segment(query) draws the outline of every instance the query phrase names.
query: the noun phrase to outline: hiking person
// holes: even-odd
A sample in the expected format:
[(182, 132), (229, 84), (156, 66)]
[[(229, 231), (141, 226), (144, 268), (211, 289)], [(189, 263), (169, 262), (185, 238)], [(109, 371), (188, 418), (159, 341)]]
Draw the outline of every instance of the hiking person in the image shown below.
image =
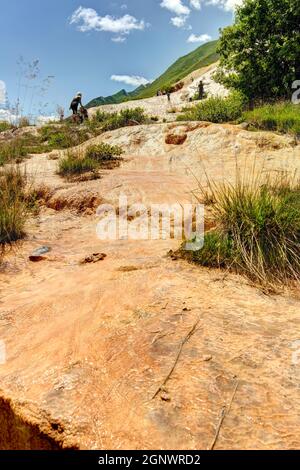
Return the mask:
[(204, 96), (204, 85), (202, 79), (199, 83), (198, 87), (199, 99), (199, 100), (203, 100)]
[(172, 93), (168, 92), (167, 93), (168, 102), (171, 102), (171, 94)]
[(82, 93), (78, 92), (76, 96), (73, 99), (70, 106), (70, 110), (72, 110), (74, 116), (78, 115), (78, 110), (79, 104), (82, 108), (83, 107), (82, 102)]

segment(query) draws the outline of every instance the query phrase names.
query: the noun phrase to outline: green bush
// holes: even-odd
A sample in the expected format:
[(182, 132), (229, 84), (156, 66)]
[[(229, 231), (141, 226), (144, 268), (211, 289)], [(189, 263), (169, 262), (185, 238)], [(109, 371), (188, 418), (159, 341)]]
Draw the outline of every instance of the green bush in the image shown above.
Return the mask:
[(50, 148), (57, 149), (65, 149), (71, 146), (72, 146), (72, 140), (69, 135), (69, 134), (62, 132), (57, 132), (49, 137), (48, 144)]
[(100, 111), (102, 110), (97, 110), (96, 114), (92, 117), (91, 122), (98, 123), (103, 123), (108, 120), (112, 117), (116, 115), (118, 113), (111, 113)]
[(291, 96), (291, 84), (299, 78), (300, 70), (299, 54), (300, 34), (299, 28), (300, 16), (300, 4), (292, 0), (243, 0), (236, 10), (232, 26), (225, 27), (221, 32), (217, 51), (221, 54), (220, 63), (223, 77), (222, 81), (228, 86), (240, 90), (251, 100), (259, 98), (264, 100)]
[(58, 174), (65, 177), (69, 177), (89, 172), (94, 172), (100, 167), (96, 161), (86, 157), (82, 158), (80, 154), (75, 152), (69, 151), (59, 162), (59, 167)]
[(49, 125), (44, 126), (39, 129), (40, 139), (41, 142), (47, 145), (48, 150), (61, 149), (65, 149), (81, 144), (87, 140), (91, 137), (86, 129), (79, 129), (78, 126), (73, 126), (68, 124), (62, 125), (55, 124), (55, 125), (47, 124)]
[(123, 151), (120, 147), (116, 146), (112, 146), (108, 144), (104, 143), (100, 143), (100, 144), (91, 145), (86, 149), (85, 156), (87, 158), (99, 162), (99, 163), (118, 159), (118, 157), (122, 155)]
[(204, 266), (221, 267), (245, 274), (252, 280), (266, 286), (276, 285), (280, 283), (287, 283), (291, 280), (299, 280), (300, 276), (300, 184), (286, 178), (279, 178), (275, 181), (268, 180), (263, 183), (259, 179), (249, 183), (238, 181), (236, 185), (223, 185), (211, 187), (212, 197), (216, 203), (211, 207), (217, 228), (205, 234), (204, 248), (195, 252), (187, 252), (186, 257)]
[(132, 109), (127, 109), (123, 110), (118, 113), (111, 114), (109, 118), (105, 120), (102, 126), (102, 130), (105, 131), (113, 130), (130, 125), (132, 123), (142, 124), (147, 122), (147, 118), (144, 112), (143, 108), (136, 108)]
[(217, 231), (212, 231), (205, 234), (204, 245), (202, 249), (191, 253), (193, 261), (198, 263), (204, 266), (214, 268), (225, 268), (230, 264), (232, 256), (232, 244), (230, 238), (225, 234), (221, 233)]
[(217, 123), (222, 123), (230, 121), (235, 121), (241, 117), (245, 103), (245, 99), (239, 92), (233, 92), (227, 98), (215, 97), (211, 97), (195, 106), (186, 110), (184, 114), (178, 116), (177, 121), (207, 121)]
[(0, 245), (4, 245), (20, 239), (24, 236), (24, 228), (28, 212), (27, 205), (25, 199), (25, 193), (26, 179), (24, 174), (22, 174), (18, 168), (7, 168), (0, 172)]
[(243, 115), (243, 120), (247, 121), (252, 126), (258, 129), (261, 129), (273, 131), (277, 131), (283, 133), (290, 133), (299, 137), (300, 137), (300, 106), (287, 102), (280, 102), (282, 103), (269, 104), (259, 107), (251, 111), (245, 112)]
[(0, 133), (11, 129), (14, 127), (9, 123), (5, 121), (0, 121)]

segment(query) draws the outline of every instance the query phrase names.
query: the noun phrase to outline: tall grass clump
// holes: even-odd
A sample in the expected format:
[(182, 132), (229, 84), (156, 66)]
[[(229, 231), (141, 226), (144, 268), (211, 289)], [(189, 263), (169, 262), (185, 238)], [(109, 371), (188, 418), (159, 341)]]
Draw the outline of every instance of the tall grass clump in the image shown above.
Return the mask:
[(69, 177), (81, 175), (81, 174), (91, 172), (96, 172), (99, 166), (96, 161), (81, 155), (80, 151), (68, 151), (65, 156), (60, 159), (59, 163), (58, 174), (64, 177)]
[(1, 166), (7, 163), (16, 162), (20, 162), (28, 155), (28, 151), (24, 139), (20, 138), (16, 138), (9, 141), (0, 143), (0, 166)]
[(203, 101), (191, 108), (186, 109), (184, 113), (177, 117), (177, 121), (206, 121), (216, 123), (221, 123), (238, 120), (242, 115), (243, 110), (245, 106), (245, 98), (238, 92), (232, 92), (227, 98), (215, 97), (211, 97)]
[(11, 129), (13, 128), (12, 124), (8, 123), (10, 122), (4, 121), (0, 121), (0, 133)]
[(68, 151), (64, 157), (59, 162), (59, 167), (58, 174), (65, 177), (70, 177), (90, 172), (96, 173), (100, 169), (108, 169), (113, 168), (118, 165), (121, 159), (120, 158), (123, 152), (119, 146), (114, 146), (104, 143), (89, 145), (85, 150), (80, 149)]
[(265, 286), (274, 286), (280, 283), (286, 284), (292, 280), (299, 280), (300, 274), (300, 183), (286, 176), (275, 179), (268, 178), (263, 183), (260, 177), (254, 178), (250, 183), (239, 178), (236, 184), (209, 185), (214, 203), (212, 207), (212, 215), (216, 224), (214, 229), (205, 234), (204, 248), (198, 251), (185, 253), (191, 260), (205, 266), (224, 268), (247, 275), (252, 281), (257, 282)]
[(269, 104), (255, 108), (254, 110), (243, 113), (243, 120), (247, 121), (254, 128), (266, 130), (275, 131), (282, 133), (289, 133), (300, 137), (300, 106), (289, 102), (279, 102), (281, 103)]
[(25, 189), (26, 183), (26, 178), (17, 167), (11, 167), (0, 171), (0, 246), (3, 248), (5, 244), (8, 244), (20, 239), (24, 236), (24, 228), (28, 213), (28, 209), (26, 201)]
[(123, 150), (118, 146), (112, 145), (114, 146), (101, 142), (103, 143), (88, 146), (85, 153), (86, 158), (89, 158), (100, 163), (114, 160), (119, 159), (119, 157), (123, 154)]

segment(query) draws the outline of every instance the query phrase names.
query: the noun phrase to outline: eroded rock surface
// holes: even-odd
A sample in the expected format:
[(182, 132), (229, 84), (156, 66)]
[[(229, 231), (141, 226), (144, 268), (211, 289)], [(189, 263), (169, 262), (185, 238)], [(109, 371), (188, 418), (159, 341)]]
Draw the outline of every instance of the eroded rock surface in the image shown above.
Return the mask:
[[(78, 183), (67, 183), (55, 174), (57, 162), (38, 155), (26, 162), (27, 172), (33, 175), (36, 183), (49, 185), (51, 198), (37, 219), (29, 220), (27, 239), (7, 255), (0, 274), (0, 337), (6, 347), (6, 363), (0, 366), (1, 415), (13, 432), (0, 434), (1, 448), (14, 448), (149, 449), (190, 449), (209, 448), (214, 438), (222, 409), (234, 397), (230, 410), (223, 423), (216, 445), (216, 449), (299, 449), (300, 402), (299, 393), (299, 365), (295, 361), (295, 341), (300, 339), (299, 301), (295, 292), (269, 297), (248, 284), (244, 278), (194, 266), (167, 255), (167, 251), (178, 248), (179, 240), (136, 241), (132, 240), (100, 241), (96, 235), (97, 217), (93, 203), (90, 212), (82, 214), (73, 204), (60, 204), (60, 210), (50, 204), (53, 198), (75, 201), (86, 193), (117, 208), (120, 194), (126, 194), (129, 203), (185, 203), (193, 200), (191, 193), (208, 173), (215, 180), (235, 180), (237, 165), (247, 173), (252, 169), (295, 170), (300, 166), (300, 149), (291, 139), (268, 133), (251, 133), (235, 126), (201, 123), (185, 123), (132, 127), (111, 132), (95, 139), (123, 146), (126, 156), (120, 168), (103, 172), (101, 180)], [(34, 265), (28, 261), (28, 253), (43, 245), (51, 246), (51, 259)], [(180, 146), (165, 144), (166, 135), (174, 131), (188, 135)], [(77, 262), (90, 253), (103, 253), (107, 255), (101, 262), (81, 265)], [(181, 352), (171, 377), (166, 381), (181, 347)], [(15, 432), (17, 423), (21, 432)]]

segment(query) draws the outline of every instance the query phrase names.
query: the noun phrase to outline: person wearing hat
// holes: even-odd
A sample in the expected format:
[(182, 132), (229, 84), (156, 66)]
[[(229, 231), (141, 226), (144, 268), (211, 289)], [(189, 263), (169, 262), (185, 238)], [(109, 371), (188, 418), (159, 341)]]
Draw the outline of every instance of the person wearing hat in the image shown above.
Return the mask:
[(82, 108), (83, 107), (82, 102), (82, 93), (78, 92), (76, 96), (73, 99), (70, 106), (70, 110), (72, 110), (74, 116), (78, 114), (78, 110), (79, 104)]

